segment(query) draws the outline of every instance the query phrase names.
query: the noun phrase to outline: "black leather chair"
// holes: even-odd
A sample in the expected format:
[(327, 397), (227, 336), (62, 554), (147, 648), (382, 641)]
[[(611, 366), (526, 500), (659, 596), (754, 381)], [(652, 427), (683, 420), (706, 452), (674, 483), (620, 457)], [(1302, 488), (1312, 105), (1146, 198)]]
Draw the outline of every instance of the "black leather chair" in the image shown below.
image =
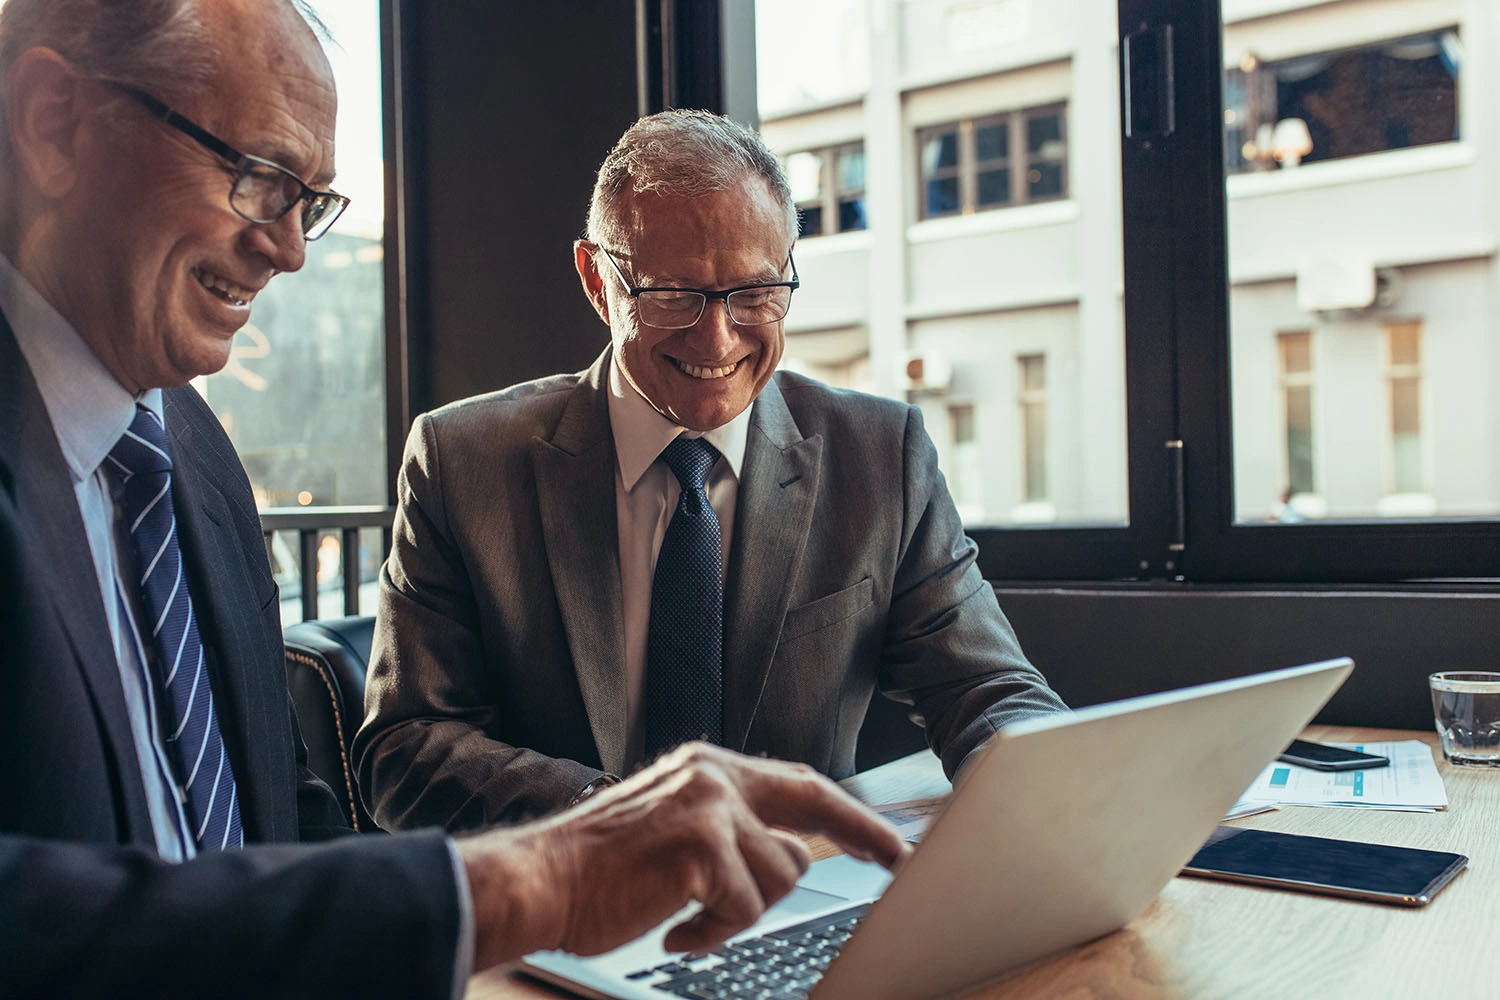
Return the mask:
[[(371, 832), (378, 829), (366, 810), (356, 788), (349, 747), (364, 714), (363, 700), (374, 618), (370, 615), (299, 622), (284, 629), (288, 683), (307, 747), (309, 767), (336, 792), (354, 829)], [(856, 768), (861, 771), (925, 747), (922, 730), (907, 718), (908, 708), (876, 695), (871, 704), (856, 747)]]
[(364, 689), (374, 624), (372, 615), (299, 622), (283, 629), (288, 686), (307, 748), (309, 768), (335, 791), (353, 828), (366, 833), (378, 829), (363, 805), (356, 787), (350, 753), (351, 741), (364, 716)]

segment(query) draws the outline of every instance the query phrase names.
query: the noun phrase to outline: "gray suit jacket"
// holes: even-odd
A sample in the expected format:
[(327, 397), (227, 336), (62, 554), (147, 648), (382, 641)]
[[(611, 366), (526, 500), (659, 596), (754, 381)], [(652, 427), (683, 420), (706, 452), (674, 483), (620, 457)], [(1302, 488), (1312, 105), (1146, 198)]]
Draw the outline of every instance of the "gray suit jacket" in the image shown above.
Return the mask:
[[(619, 772), (626, 760), (626, 684), (614, 484), (616, 457), (607, 414), (608, 350), (588, 371), (536, 381), (446, 406), (416, 420), (403, 460), (393, 549), (384, 571), (363, 726), (354, 742), (360, 781), (373, 816), (387, 828), (434, 824), (459, 829), (541, 813), (565, 804), (602, 769)], [(1023, 655), (990, 587), (975, 568), (975, 545), (965, 536), (916, 408), (777, 372), (753, 406), (726, 581), (723, 734), (729, 748), (805, 762), (838, 779), (853, 772), (856, 737), (874, 689), (911, 705), (950, 773), (1003, 722), (1064, 707)]]
[(449, 996), (458, 936), (458, 902), (449, 850), (441, 836), (341, 838), (322, 846), (295, 844), (348, 833), (335, 798), (307, 769), (286, 686), (277, 590), (270, 575), (250, 487), (235, 453), (213, 413), (191, 387), (165, 391), (164, 402), (181, 547), (209, 664), (221, 731), (234, 767), (247, 848), (204, 854), (182, 865), (159, 860), (100, 588), (70, 478), (40, 394), (4, 318), (0, 318), (0, 846), (0, 996), (400, 996)]

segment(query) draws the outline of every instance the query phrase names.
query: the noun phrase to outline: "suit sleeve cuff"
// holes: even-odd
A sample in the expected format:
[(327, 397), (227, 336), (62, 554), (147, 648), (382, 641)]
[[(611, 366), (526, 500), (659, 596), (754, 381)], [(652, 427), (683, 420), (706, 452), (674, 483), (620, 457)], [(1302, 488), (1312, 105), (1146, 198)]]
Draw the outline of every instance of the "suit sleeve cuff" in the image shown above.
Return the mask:
[(578, 805), (603, 789), (619, 783), (622, 779), (618, 776), (608, 772), (604, 772), (581, 788), (571, 799), (568, 804), (568, 808)]
[(462, 1000), (467, 989), (468, 981), (473, 971), (475, 943), (474, 910), (467, 876), (456, 844), (451, 837), (446, 841), (452, 863), (456, 885), (459, 916), (457, 941), (451, 995), (454, 1000)]

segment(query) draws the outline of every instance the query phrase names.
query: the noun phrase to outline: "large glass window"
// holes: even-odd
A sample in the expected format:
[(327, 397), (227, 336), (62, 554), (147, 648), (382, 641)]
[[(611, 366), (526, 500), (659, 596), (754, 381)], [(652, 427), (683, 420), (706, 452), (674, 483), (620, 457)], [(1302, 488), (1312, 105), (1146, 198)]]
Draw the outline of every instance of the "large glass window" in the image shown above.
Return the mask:
[[(225, 369), (196, 383), (228, 432), (249, 475), (258, 507), (267, 509), (386, 504), (388, 495), (385, 436), (384, 190), (379, 0), (313, 0), (312, 6), (332, 37), (323, 43), (335, 75), (339, 104), (336, 139), (337, 176), (333, 187), (352, 198), (349, 207), (329, 233), (309, 245), (302, 271), (277, 276), (257, 297), (249, 323), (238, 334)], [(273, 569), (282, 588), (284, 621), (300, 618), (299, 545), (294, 533), (275, 535), (270, 550)], [(336, 531), (318, 540), (319, 591), (328, 614), (342, 614), (340, 535)], [(361, 536), (361, 580), (372, 582), (383, 554), (378, 529)]]
[[(979, 533), (991, 526), (1123, 526), (1128, 520), (1121, 250), (1118, 63), (1114, 52), (1077, 31), (1078, 24), (1116, 18), (1115, 0), (1081, 0), (1029, 9), (961, 0), (887, 0), (818, 4), (757, 0), (756, 26), (761, 132), (786, 161), (803, 217), (798, 263), (803, 283), (787, 319), (784, 364), (829, 382), (900, 398), (920, 406), (966, 524)], [(813, 54), (785, 40), (818, 36), (836, 22), (838, 42)], [(854, 240), (810, 238), (861, 229)]]
[[(780, 43), (814, 26), (794, 3), (758, 2), (759, 65), (773, 65), (780, 100), (768, 103), (762, 78), (761, 129), (775, 149), (796, 152), (861, 134), (872, 227), (862, 240), (799, 255), (804, 284), (787, 324), (787, 363), (915, 403), (925, 414), (987, 574), (997, 577), (1179, 577), (1204, 580), (1353, 581), (1493, 574), (1500, 498), (1500, 423), (1491, 389), (1500, 373), (1496, 295), (1500, 277), (1489, 205), (1500, 204), (1500, 128), (1484, 96), (1500, 47), (1488, 6), (1460, 0), (1170, 4), (1162, 0), (1071, 0), (1049, 5), (990, 0), (869, 0), (836, 51), (860, 70), (829, 86), (830, 63)], [(1098, 45), (1097, 25), (1120, 24), (1119, 45)], [(869, 57), (849, 61), (857, 34)]]
[[(1451, 4), (1386, 4), (1392, 26), (1438, 19), (1439, 27), (1367, 40), (1366, 3), (1352, 3), (1315, 24), (1295, 9), (1268, 19), (1229, 20), (1224, 26), (1225, 110), (1233, 406), (1237, 511), (1242, 522), (1260, 519), (1285, 484), (1296, 493), (1314, 493), (1312, 441), (1319, 441), (1316, 492), (1303, 506), (1310, 516), (1337, 520), (1457, 516), (1500, 512), (1500, 471), (1491, 460), (1493, 417), (1476, 417), (1491, 396), (1475, 375), (1475, 360), (1494, 356), (1493, 258), (1473, 259), (1465, 246), (1477, 233), (1472, 200), (1495, 188), (1495, 165), (1465, 146), (1458, 96), (1467, 58)], [(1249, 439), (1267, 397), (1279, 389), (1252, 359), (1272, 329), (1291, 324), (1309, 331), (1296, 341), (1281, 335), (1280, 391), (1286, 422), (1286, 473), (1266, 467), (1272, 456)], [(1311, 377), (1287, 368), (1291, 344), (1314, 341), (1321, 361), (1316, 410), (1302, 396)], [(1423, 410), (1422, 388), (1430, 382), (1450, 404)], [(1444, 460), (1423, 450), (1429, 438), (1456, 459), (1466, 452), (1476, 460)], [(1423, 359), (1424, 333), (1443, 350)]]

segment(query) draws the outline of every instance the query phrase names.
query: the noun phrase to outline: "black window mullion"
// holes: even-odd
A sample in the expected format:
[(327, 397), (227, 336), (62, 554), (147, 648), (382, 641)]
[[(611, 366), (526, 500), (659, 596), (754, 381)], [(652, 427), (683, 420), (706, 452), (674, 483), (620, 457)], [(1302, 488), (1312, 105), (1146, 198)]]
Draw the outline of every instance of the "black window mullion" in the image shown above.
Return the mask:
[[(1196, 469), (1191, 453), (1180, 454), (1174, 444), (1182, 439), (1178, 405), (1180, 371), (1176, 363), (1181, 313), (1175, 302), (1183, 261), (1191, 259), (1192, 247), (1182, 245), (1183, 218), (1175, 203), (1175, 193), (1182, 186), (1180, 132), (1126, 134), (1127, 109), (1122, 106), (1122, 192), (1123, 270), (1129, 487), (1134, 573), (1143, 578), (1173, 578), (1182, 574), (1184, 552), (1178, 549), (1178, 461), (1185, 458), (1184, 473)], [(1121, 36), (1159, 29), (1172, 15), (1170, 0), (1121, 0), (1119, 10)], [(1188, 43), (1173, 26), (1174, 44), (1179, 50)]]
[[(980, 548), (979, 567), (987, 579), (1020, 582), (1170, 578), (1180, 574), (1180, 554), (1174, 550), (1176, 515), (1172, 454), (1166, 443), (1178, 437), (1176, 341), (1177, 226), (1170, 213), (1177, 155), (1173, 136), (1131, 139), (1122, 137), (1125, 360), (1129, 524), (1121, 526), (969, 528)], [(1144, 23), (1163, 23), (1164, 0), (1120, 0), (1121, 35), (1137, 30)], [(1022, 113), (1011, 116), (1013, 164), (1024, 183), (1026, 148)]]

